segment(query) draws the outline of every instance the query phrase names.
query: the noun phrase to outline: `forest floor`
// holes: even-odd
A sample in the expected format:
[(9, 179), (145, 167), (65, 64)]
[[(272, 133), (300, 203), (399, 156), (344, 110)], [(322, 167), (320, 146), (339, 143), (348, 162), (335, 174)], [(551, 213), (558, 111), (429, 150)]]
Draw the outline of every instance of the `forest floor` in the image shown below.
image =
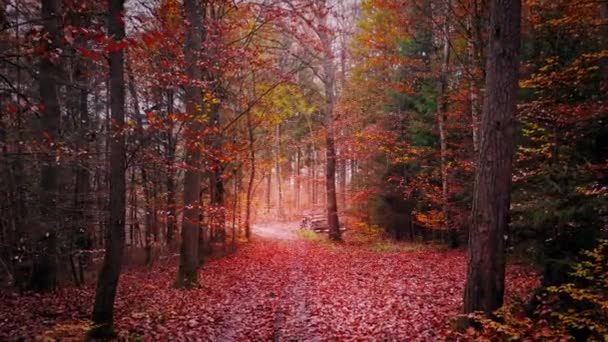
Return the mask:
[[(450, 319), (457, 315), (461, 304), (465, 276), (466, 260), (464, 251), (451, 251), (427, 245), (405, 244), (379, 244), (373, 245), (333, 244), (326, 241), (326, 236), (317, 236), (312, 233), (302, 234), (283, 225), (267, 225), (256, 229), (255, 241), (240, 246), (233, 254), (205, 263), (200, 272), (201, 288), (187, 292), (172, 288), (176, 269), (176, 260), (160, 262), (149, 268), (142, 268), (126, 271), (121, 278), (115, 313), (116, 328), (122, 338), (149, 341), (241, 341), (245, 340), (282, 341), (359, 340), (363, 339), (436, 341), (450, 330)], [(53, 294), (24, 296), (0, 294), (0, 340), (41, 339), (80, 340), (86, 328), (91, 309), (94, 287), (62, 289)], [(524, 297), (537, 283), (537, 277), (527, 267), (512, 265), (507, 269), (507, 298)]]

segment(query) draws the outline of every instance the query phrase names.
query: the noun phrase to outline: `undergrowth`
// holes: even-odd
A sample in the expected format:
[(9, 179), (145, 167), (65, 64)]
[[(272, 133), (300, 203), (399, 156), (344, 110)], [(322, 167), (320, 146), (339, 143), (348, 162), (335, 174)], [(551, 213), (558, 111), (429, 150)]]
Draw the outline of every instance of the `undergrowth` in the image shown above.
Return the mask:
[(577, 262), (573, 264), (571, 274), (573, 278), (571, 282), (556, 286), (551, 286), (539, 289), (534, 299), (529, 303), (521, 303), (505, 306), (494, 313), (494, 319), (485, 318), (481, 315), (473, 315), (469, 317), (478, 323), (481, 329), (477, 330), (470, 328), (456, 338), (489, 339), (537, 341), (608, 341), (608, 240), (601, 240), (597, 247), (589, 251), (584, 251)]

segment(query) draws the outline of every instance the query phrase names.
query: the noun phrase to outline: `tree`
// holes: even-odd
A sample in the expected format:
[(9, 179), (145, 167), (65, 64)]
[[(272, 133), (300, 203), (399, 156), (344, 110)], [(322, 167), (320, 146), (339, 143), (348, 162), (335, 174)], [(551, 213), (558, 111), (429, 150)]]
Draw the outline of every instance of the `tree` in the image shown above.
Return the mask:
[(440, 146), (440, 157), (441, 167), (440, 165), (442, 184), (442, 201), (444, 228), (450, 232), (452, 243), (454, 247), (458, 244), (456, 231), (450, 226), (449, 209), (449, 191), (448, 174), (449, 170), (447, 156), (447, 145), (448, 147), (447, 136), (446, 119), (448, 108), (448, 96), (450, 52), (450, 48), (451, 44), (449, 35), (450, 31), (449, 16), (451, 2), (449, 0), (443, 2), (444, 12), (444, 22), (441, 30), (443, 33), (443, 53), (438, 85), (437, 115), (438, 123)]
[(333, 59), (331, 38), (328, 33), (327, 24), (327, 18), (329, 10), (326, 6), (325, 0), (319, 1), (322, 4), (320, 24), (316, 32), (324, 50), (321, 58), (323, 71), (322, 78), (325, 94), (325, 102), (323, 110), (326, 133), (325, 139), (326, 145), (326, 186), (327, 208), (329, 231), (329, 237), (333, 240), (341, 240), (341, 232), (339, 226), (336, 189), (336, 159), (334, 110), (336, 98), (335, 71), (335, 67)]
[(44, 0), (42, 3), (41, 12), (47, 37), (48, 44), (45, 48), (46, 53), (41, 56), (39, 83), (40, 98), (42, 103), (41, 124), (41, 136), (49, 151), (45, 153), (40, 178), (40, 188), (41, 194), (40, 203), (41, 209), (40, 226), (36, 234), (38, 254), (34, 258), (34, 264), (30, 287), (37, 291), (49, 291), (54, 289), (56, 285), (57, 261), (56, 251), (57, 247), (57, 223), (58, 185), (59, 167), (55, 161), (53, 150), (60, 133), (60, 120), (61, 112), (58, 95), (57, 82), (61, 69), (58, 65), (54, 55), (58, 53), (60, 8), (58, 2), (54, 0)]
[(245, 236), (248, 241), (251, 237), (251, 214), (253, 197), (254, 183), (256, 175), (256, 158), (254, 142), (254, 129), (252, 119), (252, 113), (248, 110), (246, 114), (247, 122), (247, 131), (248, 143), (249, 155), (248, 157), (250, 164), (249, 176), (246, 193), (245, 216), (244, 229), (245, 227)]
[(508, 232), (513, 153), (515, 145), (515, 117), (519, 74), (520, 28), (521, 4), (519, 0), (492, 0), (490, 6), (490, 22), (489, 27), (490, 37), (486, 70), (486, 97), (482, 114), (480, 154), (476, 170), (471, 229), (469, 237), (469, 248), (467, 278), (464, 297), (464, 312), (468, 313), (479, 310), (489, 314), (503, 304), (505, 265), (505, 243)]
[(99, 274), (92, 317), (94, 328), (90, 333), (94, 336), (107, 336), (113, 334), (113, 309), (122, 263), (125, 238), (126, 180), (126, 154), (124, 130), (125, 120), (125, 90), (124, 67), (124, 49), (121, 44), (125, 38), (124, 11), (124, 0), (109, 0), (108, 5), (107, 32), (115, 48), (110, 49), (109, 55), (110, 73), (109, 77), (110, 87), (110, 99), (112, 126), (110, 141), (110, 214), (105, 237), (106, 248), (102, 268)]
[(186, 65), (186, 75), (188, 79), (185, 96), (186, 110), (189, 120), (187, 124), (186, 163), (186, 169), (184, 179), (184, 204), (181, 239), (180, 263), (175, 286), (183, 288), (192, 288), (198, 285), (200, 217), (201, 209), (200, 197), (201, 185), (201, 138), (202, 124), (203, 96), (199, 85), (202, 80), (202, 72), (197, 63), (203, 40), (203, 8), (200, 0), (185, 0), (184, 7), (190, 27), (186, 32), (186, 38), (184, 48), (184, 53)]

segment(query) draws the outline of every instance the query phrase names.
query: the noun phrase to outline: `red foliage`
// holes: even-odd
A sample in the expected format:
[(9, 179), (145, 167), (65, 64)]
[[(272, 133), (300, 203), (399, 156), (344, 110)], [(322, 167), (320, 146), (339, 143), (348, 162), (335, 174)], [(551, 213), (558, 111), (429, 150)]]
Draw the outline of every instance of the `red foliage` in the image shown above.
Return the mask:
[[(367, 248), (346, 245), (328, 246), (300, 240), (258, 240), (243, 247), (230, 256), (207, 263), (200, 272), (201, 289), (184, 291), (172, 288), (175, 262), (158, 263), (154, 268), (129, 271), (121, 277), (115, 313), (117, 330), (122, 337), (140, 335), (146, 340), (272, 340), (319, 340), (323, 339), (354, 340), (370, 337), (393, 340), (440, 340), (449, 330), (448, 319), (459, 313), (465, 273), (465, 255), (460, 251), (439, 251), (429, 248), (396, 252), (375, 252)], [(92, 287), (64, 289), (50, 295), (24, 296), (1, 295), (0, 300), (0, 340), (29, 339), (54, 329), (56, 338), (67, 332), (56, 327), (86, 321), (91, 311)], [(526, 292), (535, 284), (533, 275), (518, 268), (511, 268), (508, 284), (514, 284), (518, 293)]]

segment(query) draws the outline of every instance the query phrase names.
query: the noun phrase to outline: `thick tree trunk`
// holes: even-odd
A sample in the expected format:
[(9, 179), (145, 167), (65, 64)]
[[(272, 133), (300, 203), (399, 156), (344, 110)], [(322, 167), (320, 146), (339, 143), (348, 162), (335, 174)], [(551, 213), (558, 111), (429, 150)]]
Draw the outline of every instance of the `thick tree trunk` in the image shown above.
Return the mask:
[[(92, 320), (95, 327), (92, 332), (96, 335), (108, 335), (113, 333), (113, 307), (121, 269), (125, 238), (125, 218), (126, 184), (125, 180), (126, 162), (125, 137), (123, 132), (125, 121), (125, 91), (124, 68), (124, 51), (120, 49), (109, 53), (110, 75), (110, 101), (112, 121), (113, 125), (110, 140), (110, 215), (106, 233), (106, 250), (103, 265), (98, 278)], [(125, 37), (125, 29), (123, 19), (124, 13), (124, 0), (110, 0), (109, 3), (107, 23), (109, 36), (115, 41), (122, 41)]]
[(481, 133), (480, 157), (476, 170), (475, 187), (472, 214), (472, 224), (470, 232), (467, 279), (464, 298), (464, 312), (468, 313), (479, 310), (489, 314), (503, 304), (505, 264), (505, 242), (508, 231), (511, 183), (515, 125), (514, 118), (516, 110), (519, 64), (521, 4), (519, 0), (492, 0), (490, 7), (490, 36), (487, 65), (486, 86), (487, 91), (482, 120)]
[(203, 98), (201, 90), (196, 84), (202, 79), (202, 72), (197, 63), (203, 40), (203, 20), (202, 5), (200, 0), (185, 0), (184, 4), (187, 20), (190, 25), (186, 32), (186, 39), (184, 49), (184, 53), (186, 64), (186, 74), (190, 83), (186, 87), (185, 101), (187, 114), (191, 116), (187, 129), (188, 138), (186, 152), (186, 168), (184, 182), (184, 207), (182, 224), (180, 262), (176, 283), (176, 287), (189, 288), (198, 287), (199, 245), (201, 202), (200, 203), (201, 177), (201, 161), (200, 134), (202, 127), (200, 121), (201, 111), (203, 107)]
[[(37, 255), (34, 259), (34, 266), (29, 288), (36, 291), (51, 291), (56, 287), (57, 264), (57, 227), (59, 223), (58, 202), (58, 178), (60, 170), (54, 159), (54, 154), (50, 151), (43, 154), (40, 185), (40, 225), (36, 234), (36, 244)], [(59, 40), (59, 28), (60, 8), (57, 0), (42, 0), (41, 14), (43, 18), (43, 26), (48, 36), (47, 55), (42, 56), (40, 63), (39, 87), (42, 105), (40, 137), (51, 150), (60, 136), (60, 117), (61, 113), (58, 96), (57, 81), (62, 68), (52, 61), (50, 52), (58, 48)]]

